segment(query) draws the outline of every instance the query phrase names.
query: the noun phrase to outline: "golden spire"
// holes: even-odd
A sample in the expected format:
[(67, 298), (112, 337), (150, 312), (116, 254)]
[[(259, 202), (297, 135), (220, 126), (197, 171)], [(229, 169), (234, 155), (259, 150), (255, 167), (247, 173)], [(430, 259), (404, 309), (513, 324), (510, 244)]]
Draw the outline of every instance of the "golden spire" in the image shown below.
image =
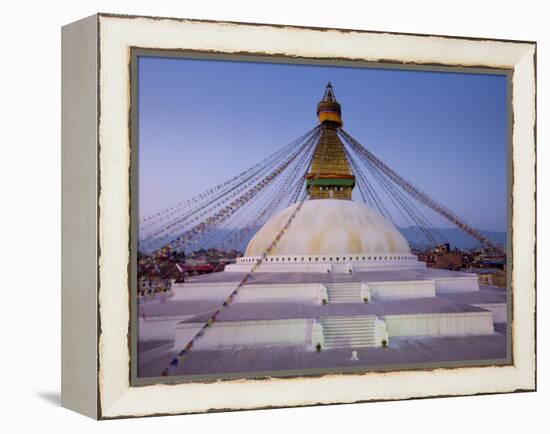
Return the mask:
[(324, 95), (322, 100), (318, 103), (317, 108), (317, 114), (320, 123), (332, 123), (338, 126), (342, 126), (343, 123), (341, 117), (341, 106), (336, 100), (332, 86), (330, 82), (329, 82), (326, 87)]
[(342, 126), (341, 111), (341, 106), (336, 100), (332, 86), (329, 81), (322, 100), (317, 107), (317, 113), (322, 129), (313, 157), (311, 166), (307, 177), (306, 184), (311, 199), (345, 199), (350, 200), (355, 183), (355, 179), (352, 173), (341, 141), (336, 130)]

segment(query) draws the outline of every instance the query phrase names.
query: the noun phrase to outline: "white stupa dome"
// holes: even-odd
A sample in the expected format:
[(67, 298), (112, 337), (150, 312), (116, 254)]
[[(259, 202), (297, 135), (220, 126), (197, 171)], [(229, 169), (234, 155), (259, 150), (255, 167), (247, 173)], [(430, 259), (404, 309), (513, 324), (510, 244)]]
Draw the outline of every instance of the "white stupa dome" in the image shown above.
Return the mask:
[[(410, 248), (405, 238), (389, 221), (374, 210), (362, 203), (347, 200), (317, 199), (305, 202), (279, 241), (270, 252), (269, 256), (294, 255), (305, 255), (309, 256), (326, 255), (349, 255), (366, 254), (411, 255)], [(298, 205), (294, 204), (273, 217), (256, 233), (247, 246), (245, 257), (255, 257), (263, 255), (286, 223)]]

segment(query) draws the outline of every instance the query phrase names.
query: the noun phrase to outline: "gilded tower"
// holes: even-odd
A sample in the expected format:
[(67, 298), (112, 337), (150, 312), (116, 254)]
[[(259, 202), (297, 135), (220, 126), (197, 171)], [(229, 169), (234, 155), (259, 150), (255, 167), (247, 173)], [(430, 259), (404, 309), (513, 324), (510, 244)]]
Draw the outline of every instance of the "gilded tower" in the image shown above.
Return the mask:
[(355, 185), (355, 178), (349, 166), (342, 142), (338, 136), (337, 131), (342, 125), (341, 108), (335, 97), (332, 85), (328, 82), (323, 98), (317, 105), (317, 115), (322, 127), (321, 132), (306, 181), (307, 188), (311, 199), (340, 199), (351, 200), (352, 192)]

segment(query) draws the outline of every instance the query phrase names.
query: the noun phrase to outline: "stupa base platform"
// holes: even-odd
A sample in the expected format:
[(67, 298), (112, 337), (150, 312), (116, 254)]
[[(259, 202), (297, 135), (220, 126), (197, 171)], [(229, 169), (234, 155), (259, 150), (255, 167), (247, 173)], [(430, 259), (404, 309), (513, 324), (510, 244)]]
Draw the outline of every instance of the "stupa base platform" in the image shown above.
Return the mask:
[[(482, 289), (474, 292), (453, 294), (452, 300), (446, 296), (379, 301), (364, 303), (337, 303), (324, 305), (315, 303), (288, 303), (236, 302), (222, 312), (213, 326), (209, 328), (207, 334), (197, 345), (197, 350), (235, 346), (260, 345), (301, 345), (310, 349), (314, 347), (311, 337), (314, 322), (327, 318), (373, 316), (385, 322), (390, 339), (399, 336), (440, 336), (488, 334), (493, 333), (493, 324), (504, 322), (506, 318), (497, 317), (486, 305), (506, 311), (506, 293)], [(141, 307), (142, 313), (139, 323), (141, 340), (174, 340), (182, 348), (208, 319), (212, 311), (219, 307), (219, 302), (169, 300), (162, 302), (145, 304)], [(478, 306), (462, 302), (461, 300), (476, 301)], [(249, 330), (257, 337), (251, 338)]]
[[(292, 301), (297, 303), (310, 302), (338, 302), (343, 301), (360, 303), (366, 298), (376, 300), (434, 297), (438, 294), (478, 291), (477, 275), (443, 270), (420, 268), (413, 269), (364, 271), (350, 274), (340, 273), (329, 274), (323, 273), (277, 273), (261, 272), (250, 274), (246, 285), (239, 290), (239, 302), (277, 302)], [(191, 301), (195, 300), (208, 301), (212, 300), (223, 301), (234, 289), (238, 283), (248, 273), (234, 272), (222, 272), (190, 278), (186, 283), (174, 285), (174, 300)]]
[[(337, 367), (336, 361), (356, 351), (369, 358), (368, 365), (447, 361), (501, 358), (506, 356), (507, 342), (502, 336), (507, 318), (507, 290), (490, 287), (479, 287), (476, 276), (452, 271), (419, 268), (395, 270), (376, 270), (353, 273), (253, 273), (239, 290), (232, 303), (218, 314), (215, 322), (206, 329), (202, 337), (195, 340), (189, 353), (194, 360), (203, 360), (201, 354), (209, 354), (216, 358), (235, 357), (248, 365), (245, 371), (249, 372), (267, 369), (303, 369), (316, 366)], [(193, 278), (182, 284), (174, 285), (172, 294), (152, 299), (142, 298), (138, 306), (140, 344), (139, 357), (144, 367), (165, 355), (176, 355), (194, 338), (211, 316), (235, 289), (246, 273), (222, 272)], [(280, 365), (273, 367), (263, 360), (265, 354), (281, 358)], [(259, 366), (246, 362), (254, 357), (260, 359)], [(408, 355), (400, 354), (403, 349), (414, 350)], [(317, 359), (312, 359), (308, 354), (317, 354)], [(455, 342), (459, 347), (453, 347), (449, 342)], [(288, 351), (291, 355), (288, 361), (285, 355)], [(163, 342), (157, 348), (154, 342)]]
[[(425, 365), (431, 367), (452, 365), (459, 362), (461, 366), (487, 364), (506, 364), (511, 362), (507, 359), (507, 345), (506, 326), (502, 324), (495, 327), (495, 334), (479, 336), (425, 337), (398, 337), (391, 339), (387, 348), (356, 348), (358, 361), (351, 360), (352, 350), (347, 348), (328, 349), (317, 352), (308, 351), (300, 346), (246, 347), (218, 350), (190, 351), (182, 363), (174, 369), (171, 375), (191, 376), (196, 375), (222, 375), (249, 376), (288, 375), (287, 371), (293, 370), (292, 375), (300, 374), (349, 371), (364, 371), (382, 369), (394, 369)], [(159, 341), (155, 347), (139, 353), (139, 377), (156, 377), (167, 366), (177, 353), (174, 349), (173, 342)]]
[[(279, 284), (313, 284), (350, 283), (396, 281), (402, 282), (424, 280), (432, 280), (437, 282), (440, 290), (461, 291), (470, 291), (478, 289), (477, 275), (468, 273), (422, 267), (412, 268), (360, 271), (352, 273), (342, 273), (302, 272), (296, 271), (283, 273), (273, 272), (256, 272), (250, 275), (248, 285), (264, 284), (268, 285)], [(189, 278), (184, 284), (177, 284), (174, 288), (187, 288), (196, 285), (219, 285), (237, 283), (248, 273), (234, 271), (232, 272), (221, 272), (203, 275)]]
[[(324, 349), (331, 337), (338, 338), (336, 343), (333, 339), (330, 343), (351, 348), (370, 346), (381, 346), (391, 338), (401, 336), (445, 336), (493, 334), (493, 316), (492, 311), (436, 297), (421, 299), (349, 304), (342, 303), (329, 305), (277, 303), (237, 303), (220, 314), (216, 322), (207, 331), (204, 337), (198, 340), (194, 347), (196, 351), (200, 350), (250, 346), (299, 345), (313, 352), (319, 344)], [(192, 317), (175, 325), (175, 348), (184, 348), (208, 319), (209, 313)], [(376, 324), (383, 330), (377, 330)]]

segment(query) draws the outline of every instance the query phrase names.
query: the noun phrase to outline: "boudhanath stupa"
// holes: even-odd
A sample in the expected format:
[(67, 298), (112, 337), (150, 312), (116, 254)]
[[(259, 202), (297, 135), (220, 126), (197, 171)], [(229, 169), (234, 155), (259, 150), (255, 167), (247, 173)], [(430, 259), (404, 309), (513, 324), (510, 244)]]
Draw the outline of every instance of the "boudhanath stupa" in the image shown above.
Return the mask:
[[(320, 125), (320, 134), (306, 179), (307, 200), (294, 203), (270, 218), (250, 240), (244, 255), (220, 272), (193, 277), (172, 286), (172, 293), (162, 299), (141, 304), (139, 323), (139, 376), (155, 376), (187, 347), (184, 361), (173, 364), (173, 375), (252, 373), (369, 368), (389, 368), (393, 365), (503, 359), (506, 355), (507, 294), (505, 289), (479, 285), (476, 274), (429, 268), (412, 253), (408, 242), (391, 221), (366, 204), (351, 199), (356, 180), (337, 130), (342, 124), (341, 108), (330, 84), (316, 110)], [(204, 328), (214, 312), (216, 321)]]

